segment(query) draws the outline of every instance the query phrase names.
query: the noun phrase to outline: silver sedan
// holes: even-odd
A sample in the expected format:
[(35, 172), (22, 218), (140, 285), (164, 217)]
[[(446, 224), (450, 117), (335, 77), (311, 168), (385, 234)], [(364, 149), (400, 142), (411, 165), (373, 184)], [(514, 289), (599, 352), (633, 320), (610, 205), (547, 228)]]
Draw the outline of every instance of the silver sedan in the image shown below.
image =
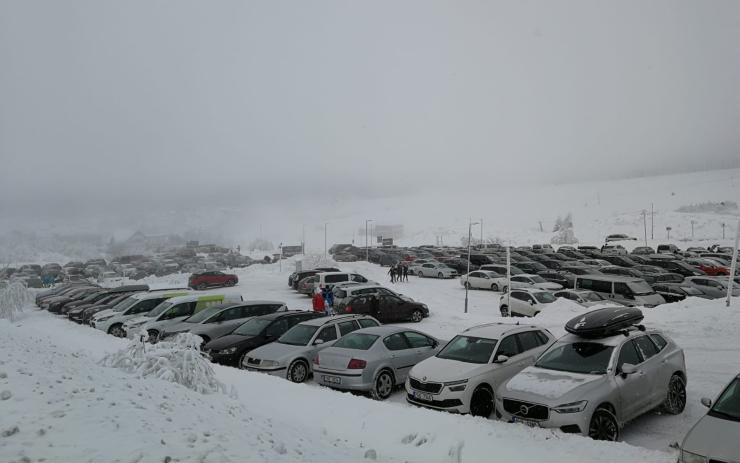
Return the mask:
[(335, 389), (370, 392), (375, 399), (382, 400), (388, 398), (396, 386), (403, 385), (411, 368), (418, 363), (436, 354), (439, 350), (442, 343), (437, 339), (421, 332), (398, 326), (381, 326), (358, 330), (343, 337), (332, 346), (323, 350), (314, 360), (314, 378), (318, 383)]

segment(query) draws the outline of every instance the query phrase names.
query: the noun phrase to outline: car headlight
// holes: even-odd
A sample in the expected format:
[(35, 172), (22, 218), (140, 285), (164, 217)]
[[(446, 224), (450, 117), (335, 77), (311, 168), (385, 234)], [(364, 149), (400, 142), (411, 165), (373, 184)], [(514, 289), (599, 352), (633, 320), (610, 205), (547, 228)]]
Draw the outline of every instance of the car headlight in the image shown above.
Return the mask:
[(588, 401), (582, 401), (574, 402), (572, 403), (562, 404), (552, 408), (552, 410), (558, 413), (564, 414), (569, 413), (575, 413), (583, 411), (587, 407)]
[(233, 354), (237, 351), (237, 347), (231, 347), (218, 351), (214, 351), (214, 353), (216, 353), (228, 355)]
[(280, 362), (276, 361), (268, 360), (262, 360), (260, 364), (261, 367), (276, 367), (280, 365)]
[(707, 463), (707, 458), (681, 449), (680, 462), (683, 463)]
[(444, 386), (448, 387), (450, 391), (457, 392), (464, 391), (466, 387), (468, 380), (464, 379), (465, 380), (461, 380), (442, 383), (444, 384)]

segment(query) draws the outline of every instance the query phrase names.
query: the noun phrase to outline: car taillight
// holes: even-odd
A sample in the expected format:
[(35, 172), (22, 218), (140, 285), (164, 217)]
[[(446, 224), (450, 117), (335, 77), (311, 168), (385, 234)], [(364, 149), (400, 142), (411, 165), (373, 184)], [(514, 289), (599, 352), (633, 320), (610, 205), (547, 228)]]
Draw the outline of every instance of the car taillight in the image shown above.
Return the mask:
[(319, 357), (318, 355), (313, 359), (313, 363), (317, 365), (321, 364), (320, 363)]
[(352, 307), (350, 306), (346, 306), (345, 311), (347, 313), (351, 313), (352, 311)]
[(366, 361), (358, 359), (351, 359), (348, 364), (347, 369), (363, 369), (366, 367), (367, 363)]

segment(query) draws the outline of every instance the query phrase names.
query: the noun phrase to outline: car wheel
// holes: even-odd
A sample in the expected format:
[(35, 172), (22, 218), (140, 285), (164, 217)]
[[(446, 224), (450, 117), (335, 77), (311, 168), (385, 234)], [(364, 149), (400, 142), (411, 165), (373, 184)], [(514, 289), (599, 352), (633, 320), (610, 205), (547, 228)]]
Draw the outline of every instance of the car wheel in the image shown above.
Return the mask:
[(536, 317), (540, 312), (541, 311), (536, 311), (532, 316), (532, 317)]
[(197, 291), (198, 290), (203, 290), (207, 288), (207, 285), (204, 283), (202, 283), (196, 286)]
[(288, 378), (291, 382), (298, 383), (302, 383), (307, 379), (308, 375), (308, 366), (305, 362), (301, 360), (297, 360), (291, 364), (288, 370)]
[(202, 339), (203, 340), (200, 346), (200, 350), (202, 351), (207, 343), (210, 342), (210, 338), (208, 336), (204, 336), (200, 335), (200, 336)]
[(503, 304), (500, 308), (501, 315), (502, 317), (506, 317), (510, 316), (508, 306), (504, 305)]
[(495, 283), (494, 282), (491, 286), (491, 290), (497, 292), (499, 291), (499, 288), (497, 284)]
[(439, 272), (437, 276), (441, 279), (445, 277), (444, 276), (442, 272)]
[(619, 428), (617, 420), (614, 414), (606, 408), (602, 407), (595, 410), (590, 421), (588, 435), (594, 440), (617, 441), (619, 438)]
[(412, 312), (411, 316), (411, 320), (416, 323), (421, 322), (423, 318), (423, 314), (421, 310), (416, 309)]
[(477, 416), (487, 418), (490, 416), (494, 408), (494, 398), (493, 393), (487, 386), (479, 386), (473, 393), (471, 397), (470, 408), (470, 414), (473, 416)]
[(246, 363), (246, 358), (249, 351), (247, 351), (243, 353), (239, 358), (237, 366), (239, 369), (243, 369), (247, 368), (243, 365)]
[(154, 329), (149, 329), (151, 330), (147, 330), (148, 336), (149, 334), (149, 339), (148, 339), (150, 343), (156, 343), (158, 340), (159, 335), (159, 331)]
[(227, 282), (227, 286), (234, 286), (236, 285), (236, 281), (234, 280), (230, 280)]
[(508, 286), (503, 286), (502, 291), (503, 293), (507, 293), (508, 291)]
[(686, 404), (686, 392), (685, 383), (682, 377), (678, 374), (674, 374), (669, 381), (667, 397), (662, 406), (662, 409), (667, 413), (676, 415), (682, 413)]
[(376, 379), (375, 384), (371, 392), (372, 397), (376, 400), (384, 400), (388, 398), (393, 391), (394, 383), (394, 379), (392, 374), (386, 370), (382, 370)]
[(126, 334), (122, 327), (122, 324), (118, 323), (120, 324), (115, 324), (110, 327), (107, 333), (120, 338), (126, 337)]

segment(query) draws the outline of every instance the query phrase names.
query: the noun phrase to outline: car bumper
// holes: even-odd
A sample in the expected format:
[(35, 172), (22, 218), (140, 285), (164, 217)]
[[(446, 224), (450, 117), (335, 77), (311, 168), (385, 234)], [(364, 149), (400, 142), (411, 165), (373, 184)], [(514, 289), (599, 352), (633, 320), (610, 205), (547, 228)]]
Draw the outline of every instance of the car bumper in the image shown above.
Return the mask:
[(443, 387), (442, 392), (435, 394), (431, 394), (431, 400), (427, 397), (420, 397), (420, 395), (429, 394), (422, 391), (417, 391), (407, 385), (405, 388), (407, 394), (406, 397), (407, 402), (413, 405), (453, 413), (465, 414), (469, 413), (469, 400), (467, 396), (467, 388), (463, 391), (457, 392), (445, 391)]
[(344, 370), (337, 371), (328, 369), (313, 368), (314, 381), (321, 385), (340, 390), (369, 391), (374, 387), (374, 382), (371, 374), (358, 370), (354, 371)]
[(239, 362), (240, 356), (237, 354), (218, 354), (208, 351), (206, 351), (207, 356), (213, 363), (217, 363), (223, 365), (235, 367), (239, 367)]
[(503, 409), (503, 399), (496, 397), (496, 408), (501, 420), (505, 422), (518, 422), (526, 425), (532, 427), (555, 429), (559, 429), (564, 432), (569, 433), (580, 434), (586, 436), (588, 435), (589, 424), (592, 411), (588, 406), (583, 412), (571, 413), (558, 413), (550, 409), (548, 418), (544, 420), (527, 420), (526, 418), (515, 416)]
[(285, 366), (264, 368), (258, 368), (251, 366), (244, 367), (247, 371), (254, 372), (262, 373), (282, 378), (286, 378), (287, 372), (286, 374), (287, 367)]
[(90, 325), (94, 328), (102, 331), (107, 332), (110, 327), (111, 325), (112, 327), (112, 321), (110, 320), (106, 320), (102, 321), (98, 320), (91, 320)]

